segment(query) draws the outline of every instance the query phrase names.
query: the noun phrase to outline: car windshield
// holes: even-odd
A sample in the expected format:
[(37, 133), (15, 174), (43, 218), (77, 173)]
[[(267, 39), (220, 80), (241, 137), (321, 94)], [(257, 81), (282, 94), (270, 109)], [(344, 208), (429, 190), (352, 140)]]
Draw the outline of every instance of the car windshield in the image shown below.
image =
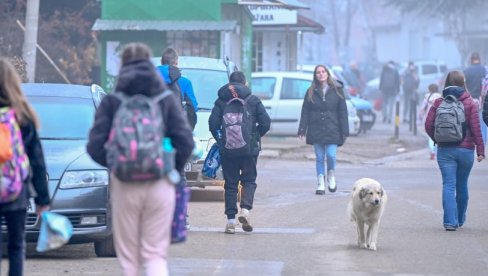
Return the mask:
[(228, 76), (226, 71), (214, 70), (196, 69), (192, 69), (182, 68), (181, 71), (183, 76), (187, 77), (192, 83), (193, 87), (194, 93), (197, 99), (199, 109), (213, 109), (214, 103), (218, 96), (218, 90), (224, 85), (228, 83)]
[(36, 97), (29, 97), (29, 101), (35, 110), (40, 121), (40, 125), (39, 135), (41, 139), (81, 140), (86, 140), (90, 129), (93, 123), (95, 110), (92, 99), (76, 98), (46, 97)]

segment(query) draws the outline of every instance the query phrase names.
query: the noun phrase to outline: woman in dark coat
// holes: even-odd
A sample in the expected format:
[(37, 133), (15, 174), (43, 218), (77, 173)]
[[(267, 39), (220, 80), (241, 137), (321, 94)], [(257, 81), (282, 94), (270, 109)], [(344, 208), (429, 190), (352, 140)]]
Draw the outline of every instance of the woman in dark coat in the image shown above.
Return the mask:
[(325, 157), (327, 157), (327, 176), (328, 188), (330, 192), (336, 192), (336, 183), (334, 174), (336, 162), (336, 154), (338, 146), (342, 146), (349, 135), (348, 114), (342, 84), (332, 78), (328, 69), (322, 65), (316, 65), (314, 73), (313, 81), (306, 94), (303, 102), (299, 126), (298, 135), (301, 140), (306, 136), (306, 144), (313, 145), (316, 157), (316, 170), (318, 181), (318, 186), (315, 194), (325, 195)]

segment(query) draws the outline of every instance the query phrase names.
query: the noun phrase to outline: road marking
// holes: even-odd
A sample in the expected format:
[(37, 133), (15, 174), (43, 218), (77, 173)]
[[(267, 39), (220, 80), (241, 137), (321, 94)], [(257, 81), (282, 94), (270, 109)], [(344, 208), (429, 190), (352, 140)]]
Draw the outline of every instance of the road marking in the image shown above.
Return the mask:
[[(254, 228), (253, 233), (279, 234), (311, 234), (315, 233), (315, 229), (311, 228)], [(197, 227), (193, 226), (190, 228), (190, 232), (224, 232), (224, 229), (222, 227), (218, 228), (214, 227)], [(241, 230), (238, 227), (237, 231)]]
[(184, 258), (170, 258), (168, 263), (169, 265), (169, 270), (171, 275), (244, 275), (282, 275), (284, 266), (284, 262), (274, 261), (259, 261), (241, 260), (219, 259)]

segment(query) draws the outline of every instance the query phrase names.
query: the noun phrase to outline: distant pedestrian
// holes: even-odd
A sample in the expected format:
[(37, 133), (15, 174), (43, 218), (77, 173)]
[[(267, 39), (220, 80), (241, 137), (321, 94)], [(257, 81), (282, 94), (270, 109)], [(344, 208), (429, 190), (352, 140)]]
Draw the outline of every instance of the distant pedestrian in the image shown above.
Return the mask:
[(436, 111), (444, 100), (443, 97), (435, 100), (427, 115), (425, 123), (425, 129), (428, 135), (438, 144), (437, 155), (437, 160), (442, 176), (443, 187), (442, 198), (444, 212), (443, 223), (445, 230), (450, 231), (455, 231), (458, 227), (462, 227), (465, 222), (468, 202), (468, 178), (474, 162), (475, 149), (478, 163), (485, 158), (484, 147), (481, 135), (478, 107), (471, 96), (466, 90), (464, 74), (460, 71), (450, 71), (447, 76), (442, 94), (444, 98), (451, 95), (457, 98), (464, 105), (465, 121), (463, 128), (464, 137), (460, 143), (437, 143), (434, 135), (435, 131), (435, 123)]
[(487, 125), (488, 125), (488, 97), (485, 97), (484, 100), (482, 115), (484, 123)]
[(412, 117), (411, 114), (412, 108), (411, 104), (416, 104), (417, 94), (418, 87), (420, 82), (416, 66), (413, 62), (409, 62), (407, 67), (402, 77), (403, 102), (403, 122), (409, 122)]
[[(186, 77), (181, 75), (178, 65), (179, 57), (177, 51), (169, 47), (163, 51), (161, 58), (161, 65), (157, 67), (163, 79), (170, 89), (177, 93), (182, 105), (191, 128), (194, 130), (197, 123), (197, 119), (198, 103), (193, 90), (192, 82)], [(176, 186), (177, 194), (181, 199), (186, 198), (190, 199), (190, 190), (187, 186), (186, 174), (183, 168), (180, 172), (180, 183)], [(185, 222), (187, 231), (190, 227), (188, 210), (185, 210)], [(188, 202), (183, 202), (183, 205), (187, 206)], [(174, 216), (179, 216), (176, 212)]]
[(253, 231), (250, 219), (250, 212), (253, 207), (254, 196), (257, 186), (256, 182), (257, 174), (257, 161), (261, 146), (261, 138), (270, 130), (270, 118), (264, 106), (259, 98), (253, 95), (251, 91), (247, 86), (245, 75), (237, 70), (230, 75), (229, 83), (219, 89), (218, 96), (209, 118), (209, 129), (219, 145), (221, 156), (221, 162), (225, 183), (224, 187), (225, 193), (225, 212), (228, 221), (224, 233), (234, 234), (236, 225), (235, 217), (238, 212), (237, 204), (238, 188), (239, 182), (242, 187), (241, 191), (240, 212), (237, 218), (242, 225), (242, 229), (247, 232)]
[[(144, 275), (168, 275), (167, 259), (171, 235), (171, 223), (173, 219), (175, 204), (175, 186), (165, 177), (154, 180), (140, 180), (129, 182), (119, 179), (112, 170), (110, 179), (113, 232), (116, 254), (123, 271), (123, 275), (130, 276), (139, 275), (139, 270), (144, 269)], [(121, 98), (143, 95), (154, 100), (160, 98), (166, 86), (149, 59), (152, 55), (150, 50), (146, 45), (139, 43), (130, 43), (124, 47), (121, 57), (121, 66), (114, 93), (107, 95), (102, 101), (96, 113), (94, 124), (90, 132), (87, 150), (91, 157), (102, 166), (112, 166), (117, 163), (109, 155), (105, 146), (108, 141), (112, 141), (117, 134), (111, 135), (111, 129), (114, 118), (121, 105)], [(176, 169), (182, 170), (192, 151), (194, 144), (190, 127), (184, 115), (180, 102), (174, 94), (171, 93), (166, 97), (156, 102), (161, 111), (164, 128), (164, 137), (169, 137), (176, 152)], [(146, 155), (145, 161), (151, 160), (150, 164), (145, 165), (159, 164)], [(137, 147), (137, 142), (129, 145)], [(153, 118), (156, 123), (160, 118)], [(144, 124), (151, 123), (145, 120)]]
[(398, 72), (393, 61), (389, 61), (388, 63), (384, 65), (381, 73), (380, 80), (379, 88), (381, 92), (383, 99), (382, 108), (383, 122), (389, 124), (392, 122), (393, 114), (394, 107), (397, 95), (399, 94), (400, 88), (400, 77)]
[(487, 126), (482, 120), (482, 113), (481, 115), (483, 99), (482, 94), (482, 81), (488, 73), (485, 67), (481, 63), (480, 54), (476, 52), (472, 52), (470, 59), (470, 65), (464, 71), (466, 79), (466, 84), (467, 90), (478, 105), (480, 111), (481, 129), (483, 139), (483, 143), (486, 144), (487, 138)]
[[(342, 84), (332, 78), (332, 76), (326, 67), (322, 65), (316, 65), (314, 72), (313, 80), (305, 95), (301, 111), (298, 133), (298, 137), (302, 140), (306, 137), (306, 143), (313, 146), (316, 158), (316, 172), (318, 183), (316, 194), (321, 195), (325, 194), (325, 170), (327, 169), (326, 179), (328, 184), (328, 191), (335, 192), (337, 188), (335, 177), (337, 147), (342, 146), (349, 135), (348, 116), (347, 107)], [(328, 165), (325, 168), (325, 157)]]
[[(443, 96), (439, 93), (439, 88), (437, 84), (430, 84), (428, 87), (428, 91), (425, 95), (420, 108), (419, 116), (424, 123), (425, 124), (426, 117), (428, 112), (432, 106), (435, 100)], [(437, 146), (431, 138), (427, 135), (429, 150), (430, 148), (430, 158), (431, 160), (435, 160), (436, 155), (437, 151)]]
[[(10, 159), (3, 161), (0, 167), (2, 175), (2, 188), (0, 208), (0, 216), (4, 220), (7, 232), (7, 247), (0, 246), (0, 255), (2, 255), (2, 249), (7, 248), (9, 268), (8, 276), (23, 276), (23, 267), (25, 256), (25, 227), (29, 197), (34, 197), (36, 214), (38, 218), (43, 211), (48, 210), (50, 201), (46, 176), (46, 169), (43, 151), (37, 130), (39, 126), (38, 118), (22, 92), (20, 85), (21, 80), (13, 65), (5, 58), (0, 58), (0, 120), (2, 127), (2, 133), (9, 134), (11, 151)], [(2, 141), (1, 151), (7, 150), (7, 145)], [(32, 184), (36, 195), (31, 194), (29, 188)], [(8, 192), (3, 188), (9, 187)], [(5, 127), (9, 129), (3, 133)], [(2, 236), (6, 231), (2, 229)]]
[(194, 93), (192, 83), (189, 79), (184, 76), (182, 76), (178, 67), (178, 55), (176, 51), (172, 48), (166, 48), (163, 52), (161, 59), (161, 65), (157, 67), (163, 78), (165, 82), (169, 87), (173, 91), (178, 93), (178, 95), (182, 103), (183, 107), (186, 112), (188, 121), (193, 130), (197, 122), (197, 117), (196, 112), (198, 109), (198, 103)]

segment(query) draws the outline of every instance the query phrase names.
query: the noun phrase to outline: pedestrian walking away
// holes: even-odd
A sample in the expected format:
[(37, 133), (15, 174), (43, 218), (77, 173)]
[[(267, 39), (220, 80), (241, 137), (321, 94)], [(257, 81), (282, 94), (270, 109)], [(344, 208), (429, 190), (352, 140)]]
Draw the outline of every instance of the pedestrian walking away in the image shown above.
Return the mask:
[[(485, 158), (484, 149), (484, 145), (481, 135), (478, 106), (470, 95), (466, 89), (464, 74), (460, 71), (452, 71), (448, 73), (442, 93), (443, 98), (435, 100), (427, 115), (425, 123), (425, 129), (427, 133), (434, 142), (438, 144), (437, 155), (437, 162), (441, 172), (442, 178), (442, 201), (444, 213), (443, 218), (443, 225), (446, 231), (454, 231), (465, 224), (468, 201), (468, 180), (474, 161), (474, 155), (476, 154), (478, 163)], [(464, 123), (462, 123), (462, 133), (460, 142), (442, 142), (438, 141), (443, 133), (442, 129), (437, 129), (440, 125), (436, 120), (444, 120), (446, 117), (439, 116), (444, 101), (452, 101), (451, 97), (455, 97), (461, 103), (464, 110)], [(444, 125), (441, 127), (449, 127), (449, 125)]]
[[(330, 73), (326, 67), (322, 65), (316, 65), (314, 72), (313, 80), (305, 95), (302, 107), (298, 132), (298, 136), (302, 141), (306, 136), (306, 143), (313, 146), (316, 158), (316, 170), (318, 185), (316, 190), (316, 194), (321, 195), (325, 194), (325, 180), (328, 184), (328, 191), (335, 192), (337, 188), (335, 176), (336, 158), (337, 147), (342, 146), (349, 135), (348, 116), (347, 108), (342, 83), (332, 78)], [(327, 165), (325, 168), (325, 157), (327, 161)], [(324, 174), (327, 167), (327, 175)]]
[(382, 107), (383, 122), (389, 124), (392, 122), (394, 105), (398, 94), (400, 90), (400, 77), (398, 72), (393, 61), (389, 61), (388, 63), (384, 65), (381, 73), (380, 80), (379, 89), (381, 92), (383, 98)]
[[(21, 80), (13, 65), (6, 58), (0, 57), (0, 136), (1, 140), (0, 153), (1, 158), (0, 165), (2, 176), (0, 194), (0, 215), (6, 223), (7, 237), (7, 247), (0, 246), (0, 255), (2, 255), (2, 249), (6, 247), (9, 267), (8, 276), (22, 276), (25, 256), (25, 229), (27, 209), (29, 205), (29, 198), (33, 196), (36, 207), (36, 212), (38, 217), (45, 211), (49, 209), (50, 200), (46, 175), (47, 175), (43, 151), (37, 130), (39, 126), (38, 118), (23, 93), (20, 86)], [(6, 234), (3, 227), (0, 234)], [(35, 195), (29, 192), (35, 190)]]
[(478, 105), (480, 112), (479, 114), (481, 122), (480, 125), (483, 139), (483, 143), (486, 144), (487, 138), (487, 127), (486, 123), (482, 119), (482, 105), (484, 100), (484, 96), (482, 93), (482, 81), (488, 73), (486, 69), (481, 63), (481, 58), (479, 53), (473, 52), (470, 58), (470, 65), (464, 71), (466, 79), (466, 86), (467, 90)]
[(413, 62), (409, 62), (408, 66), (404, 73), (402, 77), (403, 103), (403, 122), (409, 122), (412, 117), (411, 114), (412, 108), (411, 104), (416, 104), (415, 100), (417, 95), (416, 93), (420, 83), (416, 66)]
[[(163, 52), (161, 58), (161, 65), (157, 67), (165, 82), (173, 92), (175, 92), (182, 103), (182, 107), (193, 131), (197, 123), (197, 117), (198, 103), (193, 90), (192, 82), (187, 78), (181, 75), (178, 65), (178, 53), (172, 48), (168, 47)], [(185, 198), (190, 198), (190, 190), (187, 186), (186, 176), (184, 170), (180, 170), (180, 183), (176, 186), (178, 198), (182, 199)], [(188, 202), (179, 202), (186, 206), (184, 209), (185, 215), (185, 226), (188, 230), (190, 226), (187, 206)], [(181, 214), (175, 214), (177, 217)]]
[[(425, 95), (421, 105), (421, 107), (419, 111), (419, 117), (423, 122), (425, 125), (425, 121), (428, 112), (436, 99), (442, 97), (440, 93), (439, 92), (439, 88), (437, 84), (430, 84), (428, 87), (428, 91)], [(434, 161), (437, 153), (437, 146), (431, 138), (427, 135), (428, 142), (428, 146), (430, 151), (430, 159)]]
[(247, 84), (245, 75), (238, 70), (230, 74), (229, 83), (220, 88), (218, 92), (218, 98), (215, 103), (209, 118), (209, 129), (218, 144), (221, 155), (221, 162), (224, 180), (225, 202), (225, 214), (228, 218), (224, 233), (234, 234), (236, 226), (236, 216), (238, 212), (237, 201), (239, 182), (242, 187), (241, 192), (240, 210), (238, 218), (242, 225), (242, 229), (247, 232), (253, 232), (253, 227), (250, 221), (250, 212), (253, 207), (254, 196), (257, 186), (256, 182), (257, 174), (257, 161), (261, 146), (261, 139), (270, 129), (270, 118), (259, 98), (253, 95)]
[(188, 120), (193, 130), (197, 122), (197, 117), (196, 112), (198, 109), (198, 103), (194, 94), (192, 83), (189, 79), (181, 75), (180, 71), (178, 67), (178, 55), (176, 51), (172, 48), (166, 48), (163, 52), (161, 59), (161, 65), (157, 67), (163, 79), (170, 89), (177, 93), (182, 103), (183, 108), (187, 115)]
[[(175, 203), (175, 188), (165, 173), (162, 159), (163, 141), (169, 138), (175, 151), (175, 167), (178, 172), (182, 170), (192, 151), (194, 144), (190, 127), (185, 117), (180, 102), (175, 94), (168, 91), (161, 77), (155, 69), (150, 60), (152, 53), (146, 45), (141, 43), (130, 43), (125, 46), (121, 55), (121, 66), (114, 92), (105, 97), (97, 110), (94, 123), (90, 131), (87, 151), (96, 162), (111, 169), (110, 184), (113, 234), (116, 253), (124, 275), (131, 276), (139, 275), (140, 270), (144, 269), (144, 275), (168, 275), (167, 261)], [(139, 134), (136, 139), (130, 137), (134, 131), (125, 131), (130, 128), (122, 123), (131, 123)], [(122, 120), (132, 115), (136, 120)], [(164, 166), (172, 163), (165, 159)], [(135, 107), (137, 113), (129, 113)]]

